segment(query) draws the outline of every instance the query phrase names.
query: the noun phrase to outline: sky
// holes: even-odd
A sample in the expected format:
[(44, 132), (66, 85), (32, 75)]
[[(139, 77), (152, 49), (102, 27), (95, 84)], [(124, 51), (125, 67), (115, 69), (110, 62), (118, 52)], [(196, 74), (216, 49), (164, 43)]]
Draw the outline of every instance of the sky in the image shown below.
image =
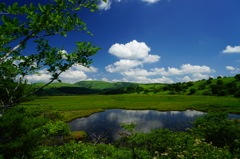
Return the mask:
[[(57, 36), (48, 37), (52, 46), (60, 47), (64, 45), (64, 49), (68, 54), (75, 48), (75, 41), (88, 41), (97, 46), (103, 48), (96, 55), (92, 56), (93, 62), (91, 66), (91, 70), (79, 65), (71, 68), (60, 76), (61, 82), (70, 83), (74, 83), (79, 81), (94, 80), (113, 82), (161, 83), (170, 83), (195, 81), (211, 77), (216, 78), (219, 76), (234, 76), (240, 73), (240, 1), (238, 0), (108, 0), (108, 3), (100, 2), (98, 6), (99, 11), (94, 12), (84, 9), (78, 12), (79, 17), (87, 24), (88, 30), (92, 32), (93, 36), (86, 34), (74, 32), (70, 32), (67, 37)], [(49, 81), (50, 75), (46, 74), (46, 70), (40, 70), (41, 75), (28, 75), (27, 80), (32, 83)], [(8, 0), (8, 3), (15, 2), (19, 2), (19, 4), (30, 3), (32, 0)], [(33, 2), (44, 3), (50, 1), (48, 0), (37, 0)], [(33, 47), (26, 51), (34, 52)]]

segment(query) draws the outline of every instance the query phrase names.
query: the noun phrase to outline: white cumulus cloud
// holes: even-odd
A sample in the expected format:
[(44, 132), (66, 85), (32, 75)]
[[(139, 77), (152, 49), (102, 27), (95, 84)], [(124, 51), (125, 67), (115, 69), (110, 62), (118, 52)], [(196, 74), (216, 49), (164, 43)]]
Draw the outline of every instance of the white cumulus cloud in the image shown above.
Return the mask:
[(43, 70), (38, 71), (41, 75), (34, 74), (32, 75), (27, 75), (26, 78), (28, 81), (28, 82), (35, 83), (40, 82), (44, 83), (49, 82), (49, 80), (51, 77), (51, 75), (47, 73), (47, 69), (43, 69)]
[(233, 46), (228, 45), (225, 50), (222, 51), (222, 53), (240, 53), (240, 46), (236, 46), (232, 47)]
[(104, 78), (103, 76), (102, 81), (109, 82), (109, 81), (105, 76)]
[(163, 76), (160, 78), (153, 79), (145, 77), (146, 76), (128, 76), (124, 78), (123, 79), (124, 82), (128, 82), (129, 80), (129, 82), (144, 83), (173, 83), (173, 80), (170, 78), (166, 78), (168, 77)]
[(101, 0), (98, 6), (98, 9), (101, 10), (107, 10), (111, 8), (111, 3), (113, 3), (109, 0), (106, 1), (108, 2), (104, 2), (103, 0)]
[[(86, 76), (85, 72), (97, 72), (98, 70), (99, 69), (92, 66), (90, 66), (90, 68), (85, 67), (81, 65), (74, 65), (66, 71), (62, 73), (59, 77), (60, 80), (65, 83), (75, 83), (79, 81), (86, 80), (93, 80), (91, 79), (87, 79), (87, 74)], [(46, 68), (39, 71), (40, 75), (35, 74), (31, 75), (27, 75), (26, 78), (29, 82), (33, 83), (42, 82), (46, 83), (50, 81), (51, 76), (48, 72)]]
[(71, 84), (75, 83), (79, 81), (85, 80), (87, 79), (87, 75), (82, 71), (70, 69), (70, 70), (67, 71), (61, 74), (59, 78), (63, 81), (61, 82), (67, 83), (71, 83)]
[(110, 53), (120, 58), (133, 59), (142, 59), (148, 56), (148, 53), (151, 49), (143, 42), (138, 42), (135, 40), (134, 40), (130, 42), (125, 44), (119, 44), (117, 43), (111, 46), (109, 50), (109, 54)]
[(73, 68), (80, 71), (89, 72), (97, 72), (98, 70), (98, 68), (91, 66), (88, 68), (81, 65), (75, 65), (71, 67)]
[(147, 76), (156, 75), (156, 72), (148, 72), (147, 70), (143, 69), (135, 68), (137, 69), (130, 69), (120, 73), (123, 75), (126, 76)]
[(142, 65), (142, 62), (141, 62), (137, 60), (121, 59), (121, 60), (116, 62), (113, 64), (109, 65), (105, 67), (106, 70), (111, 73), (115, 72), (119, 72), (127, 70), (137, 66)]
[(156, 74), (168, 76), (177, 75), (189, 74), (196, 73), (206, 73), (215, 72), (215, 70), (210, 68), (210, 67), (203, 65), (203, 66), (187, 64), (184, 64), (180, 66), (180, 69), (176, 68), (174, 68), (168, 67), (168, 71), (164, 71), (166, 70), (163, 68), (157, 68), (151, 69), (151, 71), (156, 72), (158, 73)]
[(192, 81), (189, 76), (186, 76), (182, 78), (177, 78), (179, 82), (187, 82)]
[(155, 62), (159, 61), (159, 60), (161, 57), (157, 55), (152, 55), (150, 54), (144, 58), (143, 63), (155, 63)]
[(231, 73), (239, 73), (240, 72), (240, 68), (238, 68), (230, 66), (226, 66), (226, 69), (231, 71)]
[(144, 2), (148, 2), (150, 4), (155, 3), (161, 0), (141, 0)]
[(207, 79), (211, 76), (207, 75), (204, 75), (200, 73), (195, 73), (191, 76), (193, 76), (194, 79), (195, 77), (194, 81), (197, 80)]
[(226, 66), (227, 71), (228, 70), (232, 70), (230, 71), (235, 70), (235, 68), (231, 66)]

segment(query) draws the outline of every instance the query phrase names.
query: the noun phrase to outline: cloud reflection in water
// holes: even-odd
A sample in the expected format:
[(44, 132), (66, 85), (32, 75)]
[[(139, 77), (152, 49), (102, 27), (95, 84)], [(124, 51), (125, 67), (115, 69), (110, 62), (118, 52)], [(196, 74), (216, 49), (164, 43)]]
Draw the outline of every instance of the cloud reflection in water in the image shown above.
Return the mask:
[(149, 132), (153, 129), (163, 128), (167, 128), (174, 131), (184, 131), (188, 127), (193, 126), (189, 122), (194, 120), (194, 118), (204, 114), (204, 113), (197, 111), (193, 110), (179, 111), (172, 111), (164, 112), (149, 110), (129, 110), (115, 109), (111, 109), (104, 112), (96, 113), (88, 117), (76, 119), (68, 123), (71, 127), (71, 131), (75, 131), (82, 130), (88, 133), (98, 133), (103, 132), (107, 133), (108, 139), (111, 143), (112, 142), (119, 138), (118, 133), (121, 132), (127, 132), (119, 126), (123, 123), (127, 123), (128, 124), (133, 122), (137, 124), (136, 131), (141, 132)]

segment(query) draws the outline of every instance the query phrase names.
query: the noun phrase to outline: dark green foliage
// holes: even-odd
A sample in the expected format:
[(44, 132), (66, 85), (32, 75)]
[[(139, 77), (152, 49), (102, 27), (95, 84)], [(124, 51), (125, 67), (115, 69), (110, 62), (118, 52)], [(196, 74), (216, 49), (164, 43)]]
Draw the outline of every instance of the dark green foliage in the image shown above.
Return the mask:
[(144, 89), (144, 94), (148, 94), (149, 92), (149, 90), (148, 89)]
[(218, 95), (220, 96), (224, 96), (229, 95), (229, 94), (227, 90), (223, 90), (219, 91)]
[(169, 89), (169, 85), (166, 85), (162, 87), (162, 90), (165, 91)]
[(35, 112), (31, 113), (27, 112), (25, 109), (21, 108), (14, 108), (16, 109), (11, 109), (7, 110), (3, 117), (0, 118), (0, 154), (1, 154), (6, 158), (19, 157), (19, 158), (24, 155), (25, 156), (29, 156), (31, 151), (35, 149), (41, 142), (42, 138), (42, 131), (38, 128), (43, 126), (44, 125), (48, 122), (48, 120), (43, 118), (44, 117), (36, 117), (40, 115), (39, 112)]
[(223, 85), (223, 81), (221, 80), (217, 80), (217, 85)]
[(208, 80), (213, 80), (212, 76), (211, 78), (210, 76)]
[(223, 76), (218, 76), (217, 79), (221, 79), (222, 77)]
[[(17, 107), (13, 109), (8, 109), (4, 115), (0, 119), (0, 154), (2, 154), (4, 158), (11, 158), (15, 157), (19, 158), (23, 157), (30, 157), (31, 152), (37, 149), (38, 146), (43, 142), (46, 137), (51, 136), (57, 134), (68, 134), (69, 130), (69, 126), (63, 122), (57, 121), (60, 117), (59, 113), (48, 113), (41, 117), (41, 112), (34, 109), (32, 110), (28, 110), (24, 108), (19, 108)], [(54, 120), (57, 123), (52, 123), (50, 119)]]
[(228, 114), (226, 113), (218, 112), (220, 113), (209, 113), (206, 115), (202, 117), (197, 118), (193, 123), (194, 127), (192, 128), (191, 133), (197, 137), (202, 138), (204, 138), (206, 142), (210, 143), (211, 142), (214, 146), (221, 147), (228, 146), (231, 152), (239, 151), (240, 149), (240, 120), (228, 120), (227, 118)]
[(199, 85), (198, 89), (201, 90), (205, 89), (206, 88), (206, 84), (205, 83), (201, 83), (203, 84)]
[(194, 83), (192, 82), (187, 82), (187, 86), (189, 87), (194, 85)]
[(167, 94), (174, 95), (177, 93), (175, 91), (172, 91)]
[(190, 94), (189, 92), (190, 95), (196, 93), (196, 89), (192, 88), (190, 90)]
[[(33, 85), (29, 84), (27, 84), (27, 81), (25, 81), (18, 83), (15, 79), (14, 75), (12, 76), (6, 72), (3, 73), (1, 69), (0, 67), (0, 103), (1, 103), (0, 106), (3, 106), (2, 103), (9, 104), (11, 103), (11, 101), (15, 101), (16, 104), (27, 101), (34, 100), (36, 96), (32, 95), (31, 95), (26, 98), (22, 98), (24, 95), (34, 90), (34, 89)], [(16, 87), (19, 91), (15, 91)], [(10, 98), (12, 95), (12, 99), (10, 101)]]
[(234, 95), (234, 97), (239, 98), (240, 98), (240, 90), (238, 90)]
[(211, 95), (212, 95), (212, 92), (210, 91), (205, 91), (204, 90), (203, 95), (208, 95), (206, 96)]
[(219, 90), (219, 86), (215, 85), (216, 84), (212, 84), (208, 87), (210, 87), (213, 95), (218, 95)]
[(233, 77), (238, 81), (240, 81), (240, 74), (238, 74)]
[(207, 80), (206, 83), (208, 85), (212, 83), (212, 81), (211, 80)]
[(183, 84), (183, 89), (188, 89), (188, 85), (187, 84)]
[(62, 115), (58, 112), (44, 112), (43, 114), (44, 118), (54, 121), (63, 120), (63, 115)]

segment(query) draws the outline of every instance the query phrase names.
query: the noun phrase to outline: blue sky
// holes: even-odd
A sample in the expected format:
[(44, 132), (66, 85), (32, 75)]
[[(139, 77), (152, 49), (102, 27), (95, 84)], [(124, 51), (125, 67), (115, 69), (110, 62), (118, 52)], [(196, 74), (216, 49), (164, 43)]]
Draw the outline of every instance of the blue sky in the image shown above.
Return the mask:
[[(240, 17), (239, 0), (110, 0), (106, 3), (99, 3), (99, 11), (91, 12), (85, 9), (78, 12), (79, 17), (86, 23), (88, 28), (95, 36), (73, 32), (69, 33), (67, 37), (55, 36), (48, 38), (53, 46), (63, 47), (69, 54), (75, 47), (75, 41), (89, 41), (102, 48), (95, 56), (91, 56), (94, 62), (91, 66), (91, 71), (80, 66), (75, 66), (61, 76), (62, 81), (68, 83), (73, 83), (83, 80), (100, 80), (114, 82), (122, 81), (127, 82), (152, 83), (164, 83), (183, 82), (200, 80), (204, 78), (223, 76), (233, 76), (240, 73)], [(28, 77), (29, 82), (47, 82), (50, 78), (43, 69), (41, 76), (33, 75)], [(19, 1), (20, 4), (31, 2), (28, 0), (24, 1)], [(35, 2), (48, 2), (48, 0), (41, 1), (37, 0)], [(27, 51), (32, 51), (33, 47)], [(7, 2), (16, 2), (12, 0)]]

